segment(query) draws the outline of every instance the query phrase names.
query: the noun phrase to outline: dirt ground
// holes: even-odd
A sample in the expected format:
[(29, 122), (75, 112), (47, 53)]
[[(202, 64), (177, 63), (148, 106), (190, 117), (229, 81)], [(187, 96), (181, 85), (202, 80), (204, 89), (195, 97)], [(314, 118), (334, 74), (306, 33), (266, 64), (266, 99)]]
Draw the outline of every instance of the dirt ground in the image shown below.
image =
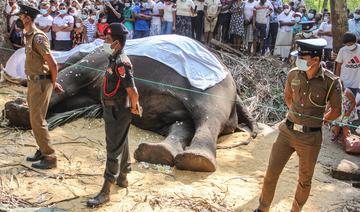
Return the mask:
[[(0, 191), (9, 195), (14, 195), (30, 203), (37, 208), (43, 208), (52, 207), (48, 211), (191, 211), (251, 211), (256, 207), (271, 147), (278, 133), (275, 129), (261, 124), (261, 134), (248, 145), (225, 149), (249, 138), (246, 133), (236, 133), (219, 139), (219, 145), (223, 148), (217, 150), (217, 171), (213, 173), (203, 173), (184, 171), (158, 166), (138, 163), (132, 158), (132, 171), (129, 177), (129, 189), (121, 189), (117, 187), (112, 191), (111, 202), (98, 209), (87, 209), (85, 203), (88, 198), (94, 196), (101, 188), (105, 159), (104, 124), (101, 119), (88, 120), (80, 119), (51, 131), (51, 135), (58, 155), (58, 168), (50, 171), (39, 171), (29, 168), (31, 164), (25, 161), (25, 156), (31, 154), (35, 151), (35, 141), (30, 131), (21, 131), (13, 129), (0, 128)], [(350, 182), (340, 181), (332, 178), (329, 174), (329, 168), (336, 165), (343, 159), (348, 159), (360, 165), (360, 157), (347, 155), (338, 144), (330, 143), (325, 134), (325, 137), (313, 180), (313, 185), (311, 195), (304, 209), (308, 212), (319, 211), (360, 211), (360, 190), (352, 187)], [(272, 207), (272, 211), (289, 211), (297, 183), (298, 161), (295, 153), (285, 168), (279, 181)], [(162, 137), (154, 133), (142, 130), (132, 126), (129, 135), (131, 154), (141, 142), (160, 142)], [(25, 94), (25, 89), (18, 86), (6, 84), (0, 84), (0, 109), (4, 107), (5, 102)], [(12, 211), (36, 211), (36, 209), (23, 209), (19, 208)], [(0, 205), (0, 210), (5, 209), (7, 205)], [(346, 206), (348, 210), (342, 210)]]

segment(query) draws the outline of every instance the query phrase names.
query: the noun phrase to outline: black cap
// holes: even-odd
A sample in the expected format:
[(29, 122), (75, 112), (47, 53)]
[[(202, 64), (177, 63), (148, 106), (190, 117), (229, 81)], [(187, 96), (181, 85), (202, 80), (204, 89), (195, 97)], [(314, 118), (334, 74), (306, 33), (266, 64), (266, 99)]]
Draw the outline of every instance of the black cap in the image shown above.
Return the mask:
[(304, 22), (300, 22), (301, 26), (302, 26), (302, 30), (305, 31), (312, 31), (310, 30), (314, 27), (315, 23), (314, 21), (302, 21)]
[(40, 14), (40, 11), (37, 9), (31, 6), (26, 5), (22, 4), (18, 6), (20, 6), (20, 11), (15, 15), (18, 15), (23, 14), (28, 16), (32, 18), (33, 19), (35, 19), (38, 14)]
[(109, 34), (113, 36), (118, 36), (127, 35), (129, 33), (125, 26), (121, 23), (113, 23), (109, 25), (104, 31), (105, 36), (106, 35)]
[(325, 39), (319, 38), (321, 39), (307, 39), (297, 40), (296, 42), (298, 46), (298, 50), (296, 51), (291, 52), (291, 55), (294, 56), (314, 55), (321, 55), (323, 50), (326, 46), (327, 45), (327, 41)]

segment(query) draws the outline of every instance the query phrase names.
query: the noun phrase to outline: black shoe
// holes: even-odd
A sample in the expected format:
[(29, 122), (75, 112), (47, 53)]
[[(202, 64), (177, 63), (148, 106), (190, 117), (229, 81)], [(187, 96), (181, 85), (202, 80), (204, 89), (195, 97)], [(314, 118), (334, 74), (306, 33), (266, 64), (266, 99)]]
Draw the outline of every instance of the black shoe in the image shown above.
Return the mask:
[(128, 186), (127, 174), (126, 173), (124, 174), (120, 174), (117, 179), (116, 181), (116, 185), (118, 185), (118, 186), (123, 188), (127, 188)]
[(259, 209), (255, 209), (257, 210), (254, 210), (254, 212), (263, 212), (263, 211)]
[(57, 166), (57, 161), (56, 157), (43, 156), (45, 157), (39, 162), (33, 163), (32, 166), (33, 168), (42, 169), (49, 169), (56, 168)]
[(87, 207), (92, 207), (92, 208), (101, 206), (102, 205), (110, 201), (110, 191), (112, 184), (110, 181), (106, 180), (105, 180), (102, 188), (99, 194), (93, 198), (89, 199), (87, 202)]
[(40, 150), (37, 150), (33, 156), (30, 156), (26, 158), (26, 162), (27, 161), (33, 162), (41, 160), (44, 158), (44, 154), (43, 156)]

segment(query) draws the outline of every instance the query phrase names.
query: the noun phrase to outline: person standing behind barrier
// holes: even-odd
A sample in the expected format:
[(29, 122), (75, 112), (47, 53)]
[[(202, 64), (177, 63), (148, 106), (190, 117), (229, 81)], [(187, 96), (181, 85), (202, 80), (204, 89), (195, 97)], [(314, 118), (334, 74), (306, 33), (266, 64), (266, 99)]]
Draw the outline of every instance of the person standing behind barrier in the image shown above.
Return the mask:
[(205, 0), (204, 5), (204, 17), (205, 15), (204, 22), (204, 38), (205, 40), (204, 42), (207, 46), (213, 37), (213, 33), (217, 22), (218, 16), (220, 12), (221, 8), (221, 4), (220, 0)]
[(195, 6), (193, 0), (177, 0), (176, 3), (176, 24), (175, 22), (176, 30), (176, 34), (186, 36), (190, 38), (192, 38), (192, 31), (191, 18), (193, 15)]
[(283, 6), (284, 10), (278, 17), (280, 27), (278, 31), (277, 36), (276, 42), (275, 44), (274, 55), (279, 55), (282, 60), (287, 60), (292, 46), (293, 38), (292, 27), (295, 23), (295, 21), (293, 17), (293, 11), (291, 11), (290, 6), (286, 4)]
[(164, 10), (164, 4), (159, 0), (155, 0), (155, 1), (152, 8), (152, 13), (150, 13), (151, 18), (152, 16), (150, 27), (150, 36), (159, 35), (161, 34), (161, 19), (163, 18)]
[(55, 151), (50, 144), (50, 137), (45, 119), (47, 112), (50, 99), (53, 90), (58, 93), (63, 91), (62, 86), (56, 83), (57, 71), (57, 65), (51, 53), (49, 41), (45, 33), (35, 27), (34, 20), (39, 13), (37, 9), (25, 5), (21, 5), (20, 8), (18, 23), (24, 27), (26, 42), (25, 51), (26, 55), (25, 66), (25, 72), (28, 80), (27, 82), (28, 86), (27, 101), (29, 108), (29, 112), (30, 122), (37, 144), (39, 148), (33, 156), (25, 158), (29, 161), (33, 162), (32, 167), (40, 169), (45, 169), (56, 168), (57, 164), (57, 160), (55, 155)]
[(73, 42), (70, 35), (74, 27), (74, 20), (73, 16), (67, 14), (67, 9), (65, 3), (61, 3), (59, 6), (59, 15), (55, 17), (53, 22), (52, 29), (55, 33), (54, 46), (54, 50), (59, 51), (67, 51), (71, 50), (73, 43)]
[(265, 52), (264, 43), (266, 37), (267, 31), (267, 26), (269, 23), (269, 17), (273, 10), (272, 5), (271, 3), (266, 0), (260, 0), (256, 5), (254, 8), (253, 23), (254, 35), (254, 39), (253, 46), (254, 52), (255, 54), (259, 48), (260, 51), (262, 56)]
[(356, 96), (359, 90), (360, 84), (360, 44), (356, 44), (356, 36), (352, 33), (348, 32), (343, 35), (343, 42), (344, 46), (340, 49), (336, 59), (336, 64), (335, 75), (339, 76), (343, 83), (345, 88), (349, 88), (353, 93)]
[(38, 29), (42, 30), (46, 35), (48, 38), (50, 43), (52, 42), (51, 27), (52, 27), (53, 19), (50, 15), (50, 6), (49, 2), (45, 1), (40, 4), (40, 14), (36, 17), (35, 22), (36, 25)]
[(357, 8), (356, 8), (354, 13), (353, 15), (353, 19), (348, 20), (349, 33), (350, 32), (351, 32), (356, 35), (357, 41), (360, 45), (360, 7), (359, 7)]
[(318, 33), (319, 38), (323, 38), (327, 41), (327, 45), (324, 50), (324, 56), (323, 60), (326, 62), (331, 61), (331, 54), (333, 46), (332, 26), (331, 20), (330, 13), (326, 13), (328, 14), (324, 14), (324, 22), (320, 25)]
[(105, 122), (106, 144), (106, 151), (107, 155), (106, 166), (104, 173), (104, 181), (103, 186), (99, 194), (87, 201), (87, 207), (94, 207), (102, 205), (110, 200), (110, 193), (111, 187), (116, 183), (120, 187), (126, 188), (128, 185), (127, 175), (131, 170), (128, 140), (128, 131), (130, 126), (132, 115), (141, 115), (140, 108), (138, 101), (139, 97), (134, 81), (131, 61), (124, 52), (124, 48), (128, 31), (125, 26), (119, 23), (112, 23), (105, 31), (105, 37), (104, 50), (109, 56), (109, 63), (106, 71), (104, 77), (103, 89), (101, 93), (101, 100), (103, 108), (103, 117)]
[(194, 0), (195, 8), (196, 8), (195, 13), (196, 13), (194, 17), (192, 17), (192, 28), (193, 38), (201, 42), (202, 41), (202, 37), (204, 33), (204, 1), (206, 0)]
[(253, 13), (255, 5), (256, 7), (257, 1), (253, 0), (247, 0), (246, 2), (245, 0), (244, 11), (244, 25), (246, 33), (245, 40), (245, 44), (247, 49), (250, 54), (251, 52), (253, 40), (253, 23), (252, 25), (253, 19)]
[(241, 49), (243, 45), (245, 35), (244, 22), (244, 9), (245, 3), (241, 0), (235, 0), (230, 8), (231, 16), (230, 28), (229, 33), (234, 36), (233, 39), (234, 48), (240, 50), (242, 50)]
[[(300, 50), (291, 54), (297, 56), (296, 65), (297, 67), (289, 71), (285, 85), (284, 97), (288, 110), (286, 121), (282, 122), (279, 127), (279, 134), (272, 146), (271, 152), (262, 190), (259, 200), (259, 206), (256, 211), (268, 212), (273, 199), (277, 182), (282, 171), (292, 154), (296, 152), (299, 158), (299, 174), (298, 183), (291, 211), (296, 212), (301, 211), (310, 194), (312, 177), (322, 142), (322, 125), (339, 117), (341, 113), (342, 98), (341, 93), (341, 87), (339, 78), (321, 66), (321, 60), (323, 49), (326, 45), (325, 39), (310, 39), (297, 41)], [(325, 113), (325, 108), (328, 103), (331, 109)]]
[(176, 5), (170, 0), (164, 0), (164, 13), (162, 25), (162, 30), (161, 34), (171, 34), (175, 32), (176, 30), (175, 19), (176, 21)]

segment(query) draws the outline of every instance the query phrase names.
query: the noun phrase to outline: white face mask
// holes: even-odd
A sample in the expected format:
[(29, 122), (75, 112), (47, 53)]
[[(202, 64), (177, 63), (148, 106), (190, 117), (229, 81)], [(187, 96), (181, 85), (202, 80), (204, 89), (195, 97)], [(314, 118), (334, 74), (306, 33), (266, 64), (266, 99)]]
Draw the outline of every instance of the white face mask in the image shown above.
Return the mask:
[(291, 9), (284, 9), (285, 14), (289, 14), (290, 10)]
[(109, 43), (103, 43), (103, 46), (104, 50), (106, 53), (111, 55), (112, 54), (114, 50), (112, 49), (111, 48), (111, 44)]
[(130, 7), (130, 3), (125, 3), (125, 7)]
[(299, 70), (303, 71), (307, 71), (309, 68), (308, 64), (307, 66), (307, 61), (299, 58), (299, 56), (296, 60), (296, 65)]
[(357, 44), (354, 44), (350, 46), (345, 45), (347, 46), (344, 46), (344, 48), (350, 51), (354, 51), (357, 47)]
[(304, 32), (303, 35), (306, 39), (310, 38), (313, 34), (312, 32)]
[(324, 17), (324, 22), (328, 22), (329, 21), (329, 17)]
[(51, 6), (51, 11), (55, 12), (57, 9), (55, 6)]
[(77, 23), (75, 24), (77, 28), (80, 28), (81, 27), (81, 23)]
[(107, 21), (107, 19), (101, 19), (101, 23), (106, 23)]
[(91, 16), (92, 21), (93, 20), (96, 20), (96, 16)]

